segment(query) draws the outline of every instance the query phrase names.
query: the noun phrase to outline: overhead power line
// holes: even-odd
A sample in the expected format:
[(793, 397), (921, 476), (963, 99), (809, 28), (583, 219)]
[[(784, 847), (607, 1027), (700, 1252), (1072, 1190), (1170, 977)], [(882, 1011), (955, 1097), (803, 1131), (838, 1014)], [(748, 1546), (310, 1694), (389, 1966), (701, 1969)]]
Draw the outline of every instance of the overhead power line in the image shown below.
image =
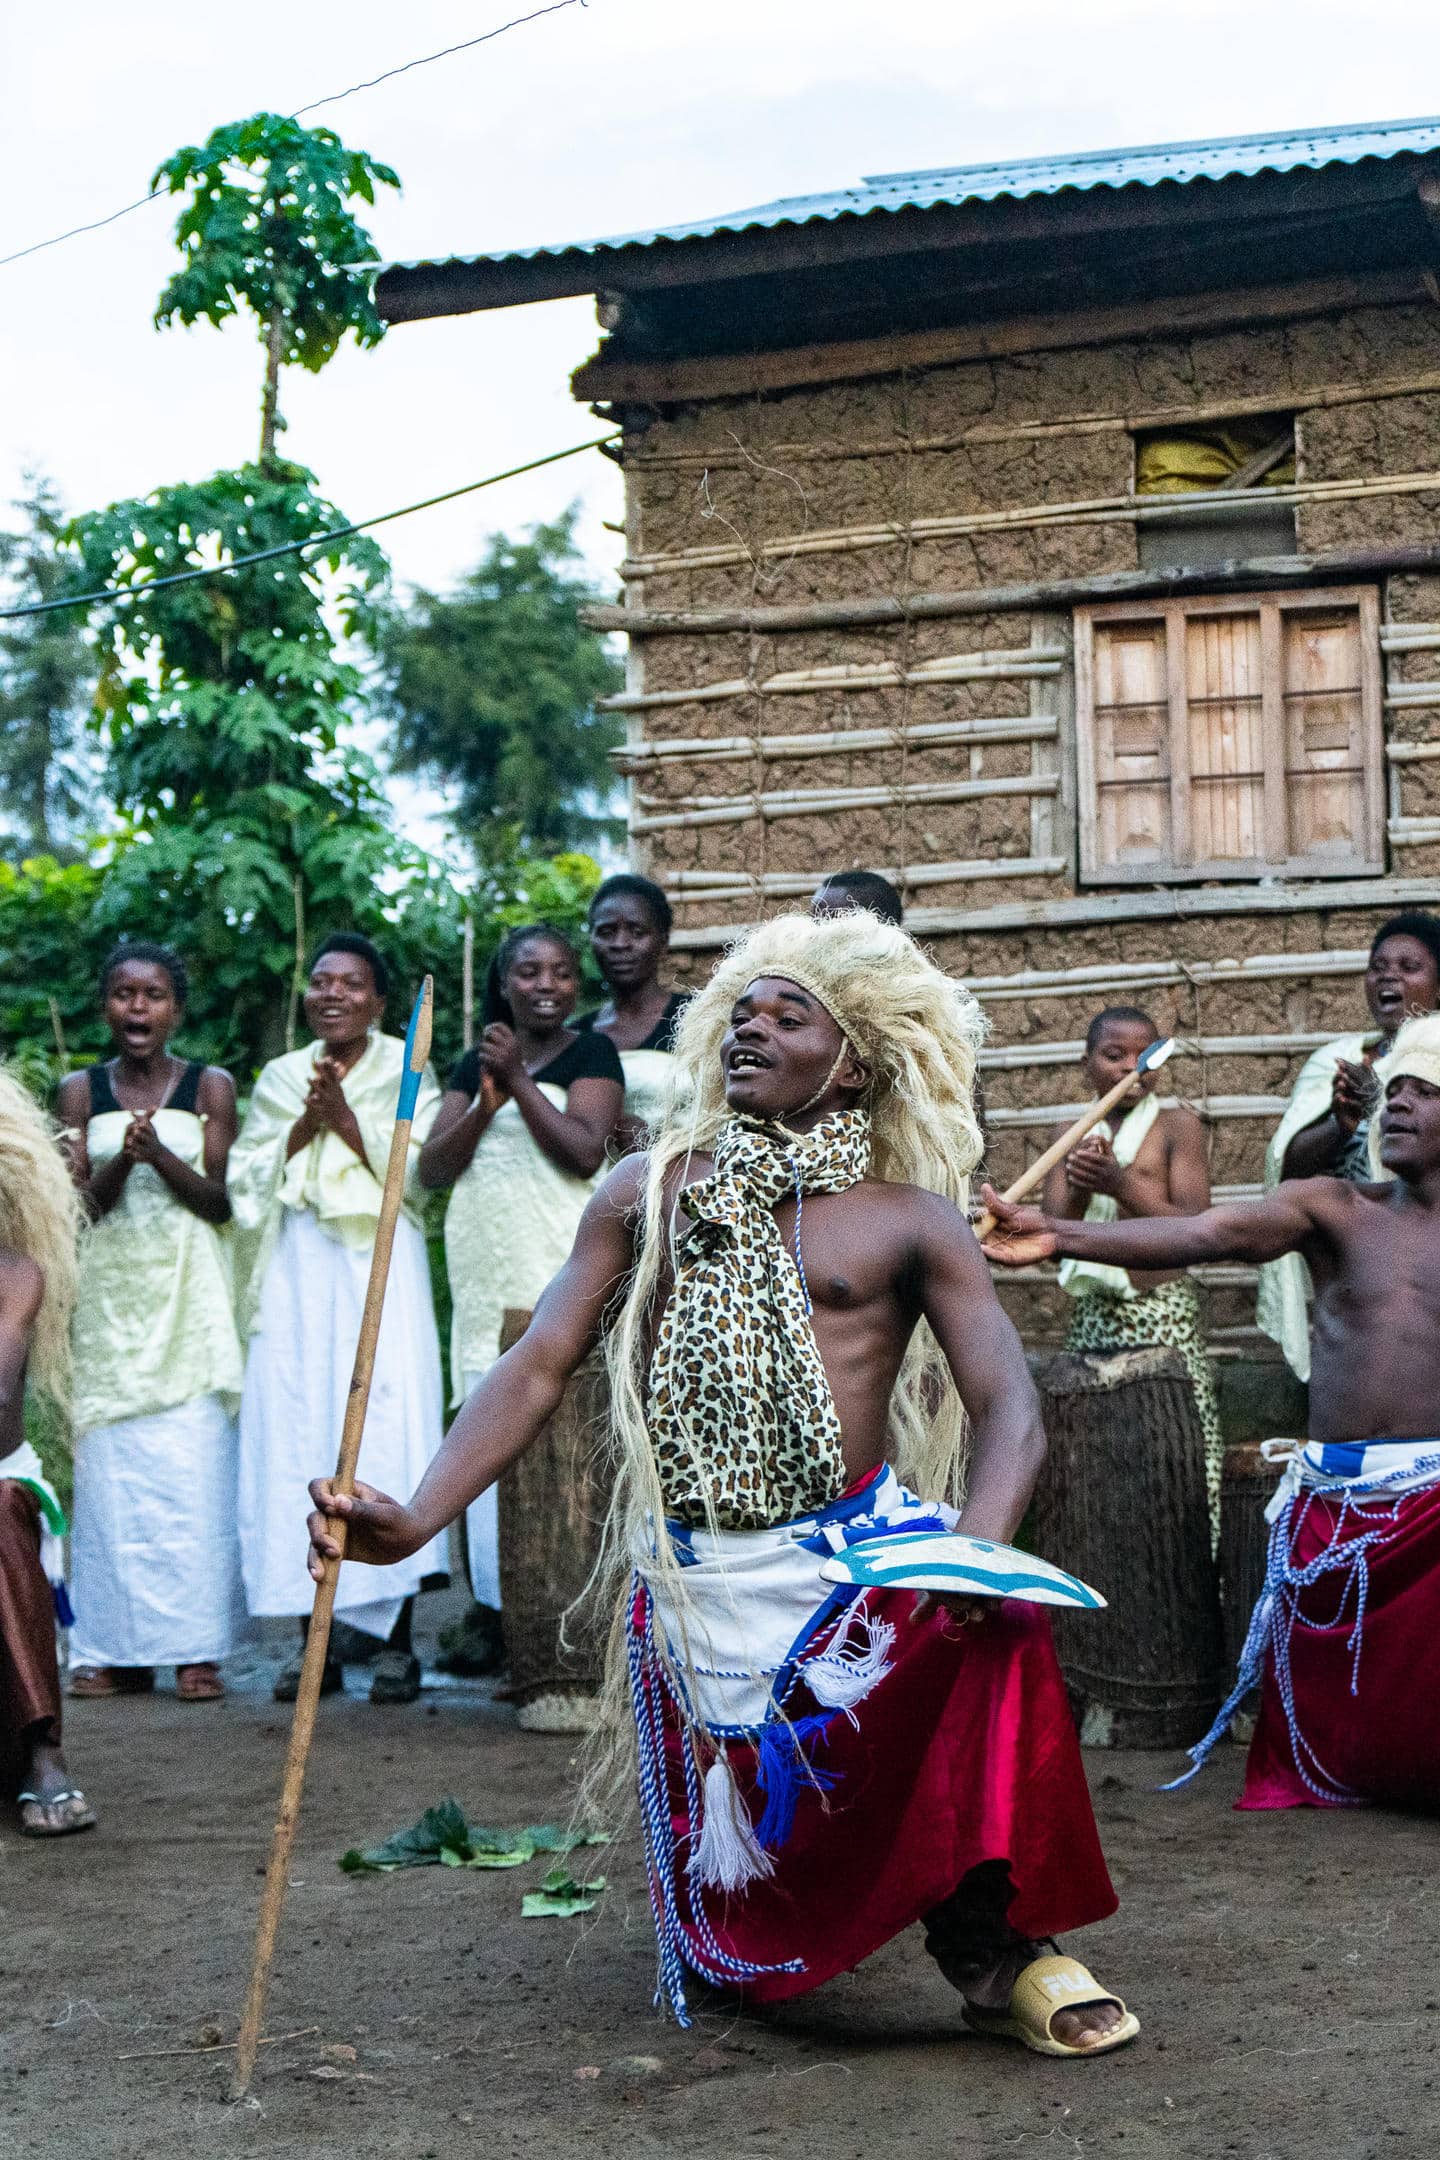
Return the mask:
[[(500, 25), (472, 39), (411, 60), (339, 92), (328, 94), (296, 109), (288, 117), (295, 120), (415, 69), (475, 48), (521, 26), (576, 5), (587, 6), (589, 0), (551, 0), (548, 4)], [(74, 238), (109, 226), (171, 190), (156, 187), (140, 198), (102, 218), (75, 227), (0, 258), (2, 268)]]
[(61, 599), (0, 609), (0, 621), (51, 613), (64, 609), (135, 600), (162, 589), (213, 578), (310, 549), (322, 549), (336, 541), (405, 516), (434, 507), (594, 449), (602, 449), (620, 440), (619, 435), (613, 433), (545, 456), (405, 506), (311, 536), (215, 564), (142, 581), (132, 586), (111, 586)]

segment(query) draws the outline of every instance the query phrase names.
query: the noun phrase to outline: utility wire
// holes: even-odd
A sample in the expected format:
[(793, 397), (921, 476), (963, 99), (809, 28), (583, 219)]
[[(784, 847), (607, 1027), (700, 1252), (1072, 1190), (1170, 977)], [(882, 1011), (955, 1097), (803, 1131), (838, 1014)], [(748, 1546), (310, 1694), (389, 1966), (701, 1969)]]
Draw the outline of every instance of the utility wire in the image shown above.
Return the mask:
[[(287, 117), (296, 119), (418, 68), (489, 42), (506, 32), (575, 5), (588, 6), (588, 0), (552, 0), (550, 4), (513, 19), (473, 39), (412, 60), (340, 92), (332, 93), (302, 106)], [(2, 268), (78, 236), (103, 229), (170, 191), (162, 186), (103, 218), (76, 227), (0, 258)]]
[(208, 566), (146, 580), (131, 586), (112, 586), (69, 597), (0, 610), (0, 621), (51, 613), (60, 610), (142, 598), (155, 591), (215, 577), (310, 549), (321, 549), (338, 540), (545, 467), (593, 449), (601, 449), (621, 439), (614, 433), (540, 457), (521, 465), (400, 508), (315, 535)]

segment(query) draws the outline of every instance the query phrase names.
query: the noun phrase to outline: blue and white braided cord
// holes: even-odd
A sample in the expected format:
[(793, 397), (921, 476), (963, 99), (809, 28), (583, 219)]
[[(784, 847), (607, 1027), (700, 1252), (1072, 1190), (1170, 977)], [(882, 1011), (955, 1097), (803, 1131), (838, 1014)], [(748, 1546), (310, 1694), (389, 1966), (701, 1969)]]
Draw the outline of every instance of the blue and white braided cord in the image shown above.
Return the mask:
[[(653, 1607), (637, 1575), (632, 1582), (630, 1615), (627, 1619), (627, 1654), (636, 1731), (639, 1793), (647, 1862), (647, 1877), (659, 1952), (655, 2004), (667, 2001), (679, 2025), (687, 2030), (691, 2024), (683, 1981), (687, 1962), (703, 1977), (719, 1984), (805, 1969), (803, 1958), (775, 1964), (756, 1964), (736, 1958), (722, 1948), (705, 1911), (698, 1886), (690, 1892), (693, 1931), (700, 1949), (687, 1943), (676, 1892), (674, 1830), (669, 1806), (664, 1757), (664, 1702), (667, 1695), (683, 1723), (684, 1713), (652, 1641)], [(700, 1820), (701, 1798), (694, 1750), (686, 1744), (681, 1751), (684, 1767), (687, 1819), (692, 1828)], [(644, 1627), (634, 1624), (634, 1604), (643, 1595)]]
[[(1388, 1470), (1353, 1479), (1305, 1483), (1287, 1497), (1270, 1532), (1265, 1583), (1251, 1617), (1234, 1686), (1204, 1738), (1188, 1751), (1193, 1768), (1161, 1789), (1174, 1790), (1190, 1782), (1204, 1766), (1246, 1697), (1262, 1678), (1266, 1649), (1270, 1651), (1277, 1688), (1285, 1715), (1297, 1774), (1318, 1800), (1334, 1805), (1363, 1805), (1365, 1798), (1332, 1776), (1301, 1733), (1294, 1697), (1290, 1642), (1296, 1626), (1318, 1633), (1333, 1629), (1342, 1621), (1353, 1584), (1356, 1594), (1356, 1615), (1346, 1646), (1352, 1653), (1350, 1695), (1358, 1696), (1364, 1622), (1369, 1600), (1369, 1558), (1372, 1548), (1383, 1544), (1396, 1525), (1400, 1506), (1416, 1478), (1440, 1475), (1440, 1452), (1417, 1459), (1402, 1472)], [(1302, 1568), (1293, 1567), (1290, 1559), (1296, 1503), (1339, 1494), (1340, 1511), (1327, 1546)], [(1348, 1518), (1359, 1501), (1390, 1488), (1403, 1475), (1408, 1491), (1397, 1493), (1379, 1524), (1341, 1542)], [(1328, 1621), (1310, 1620), (1301, 1610), (1301, 1594), (1328, 1574), (1345, 1571), (1336, 1612)]]

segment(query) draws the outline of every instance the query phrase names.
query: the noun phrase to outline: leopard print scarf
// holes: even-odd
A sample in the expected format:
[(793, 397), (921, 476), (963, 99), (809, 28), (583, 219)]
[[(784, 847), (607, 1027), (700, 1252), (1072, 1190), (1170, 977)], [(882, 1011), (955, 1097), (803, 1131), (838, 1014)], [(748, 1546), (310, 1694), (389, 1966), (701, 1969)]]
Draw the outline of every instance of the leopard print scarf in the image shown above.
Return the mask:
[(713, 1174), (682, 1191), (679, 1204), (693, 1225), (681, 1240), (675, 1284), (660, 1325), (649, 1375), (648, 1418), (668, 1514), (688, 1524), (706, 1524), (708, 1499), (719, 1528), (753, 1530), (793, 1519), (833, 1500), (846, 1484), (839, 1419), (812, 1330), (803, 1275), (782, 1240), (773, 1209), (789, 1194), (848, 1190), (866, 1176), (870, 1159), (869, 1115), (854, 1109), (834, 1113), (806, 1135), (740, 1118), (725, 1127), (715, 1144)]

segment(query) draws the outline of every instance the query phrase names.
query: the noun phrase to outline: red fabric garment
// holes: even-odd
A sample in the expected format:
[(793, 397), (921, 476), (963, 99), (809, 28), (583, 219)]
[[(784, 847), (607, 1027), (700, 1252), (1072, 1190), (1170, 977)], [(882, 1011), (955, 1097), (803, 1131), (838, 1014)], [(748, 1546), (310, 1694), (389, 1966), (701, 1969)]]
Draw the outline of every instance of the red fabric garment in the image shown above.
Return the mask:
[[(1332, 1780), (1368, 1800), (1440, 1811), (1440, 1559), (1440, 1485), (1361, 1510), (1350, 1509), (1343, 1533), (1347, 1540), (1396, 1511), (1382, 1543), (1372, 1548), (1358, 1672), (1358, 1694), (1351, 1693), (1356, 1592), (1352, 1586), (1340, 1603), (1346, 1573), (1331, 1574), (1300, 1593), (1302, 1616), (1319, 1627), (1295, 1625), (1290, 1637), (1290, 1661), (1298, 1729)], [(1260, 1717), (1248, 1757), (1242, 1810), (1346, 1804), (1317, 1794), (1299, 1776), (1271, 1653), (1266, 1656)], [(1291, 1563), (1306, 1566), (1332, 1542), (1340, 1512), (1339, 1498), (1315, 1493), (1297, 1512)]]
[(0, 1795), (7, 1797), (27, 1768), (36, 1733), (57, 1744), (61, 1736), (61, 1712), (53, 1596), (40, 1562), (41, 1514), (34, 1492), (14, 1479), (0, 1478)]
[[(1019, 1932), (1040, 1938), (1100, 1921), (1118, 1905), (1100, 1847), (1076, 1735), (1044, 1612), (1009, 1600), (978, 1624), (962, 1626), (936, 1607), (912, 1623), (913, 1592), (869, 1593), (865, 1607), (897, 1626), (892, 1669), (857, 1710), (858, 1727), (838, 1713), (812, 1754), (816, 1769), (838, 1780), (828, 1794), (803, 1785), (790, 1837), (774, 1858), (776, 1872), (731, 1898), (706, 1890), (704, 1906), (722, 1949), (747, 1963), (772, 1964), (801, 1957), (806, 1969), (745, 1982), (748, 1999), (771, 2002), (803, 1993), (849, 1969), (948, 1898), (971, 1868), (985, 1861), (1008, 1860), (1017, 1892), (1008, 1917)], [(677, 1849), (677, 1888), (689, 1938), (688, 1835), (680, 1733), (672, 1710), (666, 1718), (666, 1764)], [(731, 1741), (728, 1758), (755, 1822), (765, 1798), (754, 1789), (755, 1748)], [(796, 1721), (819, 1708), (802, 1689), (786, 1707)]]

